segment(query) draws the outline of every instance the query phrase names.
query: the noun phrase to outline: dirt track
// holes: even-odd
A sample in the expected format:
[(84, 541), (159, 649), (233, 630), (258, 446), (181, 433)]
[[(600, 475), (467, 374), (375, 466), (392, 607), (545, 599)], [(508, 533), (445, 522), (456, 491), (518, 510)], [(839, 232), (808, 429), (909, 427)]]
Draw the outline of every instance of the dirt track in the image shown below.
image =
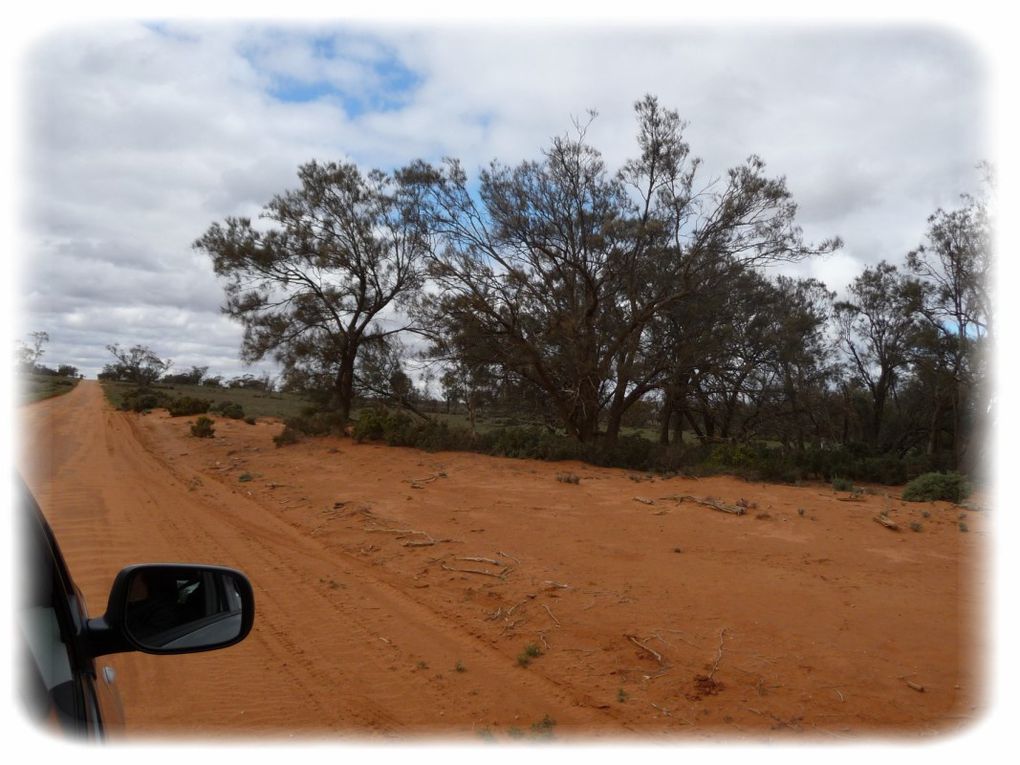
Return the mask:
[[(663, 479), (572, 463), (544, 463), (356, 444), (348, 439), (318, 439), (276, 450), (271, 439), (281, 425), (217, 419), (215, 439), (190, 438), (187, 418), (171, 419), (163, 411), (143, 416), (112, 411), (97, 383), (85, 381), (70, 394), (21, 408), (21, 469), (52, 525), (93, 614), (100, 613), (115, 572), (129, 563), (165, 560), (212, 562), (243, 568), (254, 584), (258, 609), (255, 628), (246, 642), (225, 651), (178, 657), (119, 655), (102, 660), (117, 670), (129, 736), (252, 736), (504, 738), (552, 729), (556, 737), (871, 739), (876, 736), (945, 734), (961, 729), (981, 716), (982, 596), (985, 589), (983, 512), (966, 513), (967, 534), (957, 528), (961, 508), (944, 503), (907, 504), (883, 488), (852, 503), (826, 486), (768, 486), (729, 479)], [(739, 517), (665, 497), (684, 494), (749, 505)], [(516, 660), (528, 643), (544, 652), (524, 668)], [(901, 528), (892, 532), (872, 520), (883, 509)], [(581, 477), (577, 486), (555, 480), (566, 471)]]

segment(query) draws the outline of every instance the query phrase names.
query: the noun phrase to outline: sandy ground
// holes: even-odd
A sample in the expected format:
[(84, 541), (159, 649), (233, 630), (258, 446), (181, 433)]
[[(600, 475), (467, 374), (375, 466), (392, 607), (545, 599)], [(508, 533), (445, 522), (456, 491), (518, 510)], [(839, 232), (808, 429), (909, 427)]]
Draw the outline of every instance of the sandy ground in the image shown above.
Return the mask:
[[(126, 564), (149, 561), (209, 562), (240, 567), (254, 583), (257, 605), (256, 627), (244, 643), (222, 651), (174, 657), (121, 654), (100, 660), (115, 669), (126, 713), (125, 737), (259, 737), (346, 740), (526, 738), (551, 733), (559, 740), (865, 740), (941, 736), (965, 729), (983, 715), (984, 598), (987, 515), (944, 503), (903, 503), (895, 490), (882, 486), (854, 501), (822, 484), (796, 487), (755, 484), (730, 478), (668, 479), (581, 464), (501, 459), (462, 453), (428, 453), (330, 438), (277, 449), (271, 441), (282, 425), (217, 419), (215, 439), (191, 438), (188, 418), (120, 413), (108, 406), (97, 383), (85, 381), (70, 394), (21, 408), (21, 469), (52, 525), (93, 615), (102, 611), (115, 573)], [(721, 513), (676, 494), (748, 505), (745, 515)], [(542, 650), (525, 668), (517, 660), (529, 643)], [(873, 520), (882, 510), (901, 527), (893, 532)], [(580, 477), (577, 485), (556, 480), (564, 472)]]

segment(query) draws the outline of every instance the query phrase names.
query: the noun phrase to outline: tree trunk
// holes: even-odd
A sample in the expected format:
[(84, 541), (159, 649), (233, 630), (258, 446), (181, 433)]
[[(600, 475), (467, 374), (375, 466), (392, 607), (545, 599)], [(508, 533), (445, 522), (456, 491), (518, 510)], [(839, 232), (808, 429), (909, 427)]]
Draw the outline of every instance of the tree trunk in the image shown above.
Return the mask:
[(340, 368), (335, 379), (334, 404), (343, 424), (349, 422), (352, 405), (354, 382), (354, 367), (355, 353), (351, 352), (344, 355), (341, 359)]

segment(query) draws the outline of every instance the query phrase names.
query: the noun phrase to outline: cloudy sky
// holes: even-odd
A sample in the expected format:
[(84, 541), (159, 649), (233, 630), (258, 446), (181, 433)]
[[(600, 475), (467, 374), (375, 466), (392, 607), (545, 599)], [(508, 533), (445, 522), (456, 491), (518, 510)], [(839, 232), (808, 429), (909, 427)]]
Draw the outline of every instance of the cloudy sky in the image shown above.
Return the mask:
[(56, 27), (27, 46), (19, 62), (21, 282), (17, 332), (47, 331), (51, 340), (44, 363), (72, 363), (91, 377), (110, 359), (105, 345), (144, 343), (182, 369), (197, 363), (226, 376), (248, 372), (237, 359), (242, 329), (219, 314), (224, 295), (208, 261), (190, 245), (213, 222), (230, 215), (254, 215), (275, 194), (296, 185), (296, 167), (309, 160), (350, 159), (365, 167), (394, 168), (416, 158), (460, 157), (471, 172), (495, 158), (510, 163), (537, 157), (551, 136), (569, 131), (572, 117), (599, 111), (588, 135), (614, 169), (634, 152), (632, 103), (649, 92), (688, 121), (687, 139), (708, 175), (719, 175), (754, 152), (764, 158), (771, 173), (785, 176), (800, 207), (799, 220), (808, 238), (843, 237), (843, 251), (793, 269), (841, 291), (866, 263), (898, 261), (923, 238), (927, 215), (979, 187), (976, 163), (992, 157), (987, 133), (990, 72), (981, 46), (943, 26), (896, 26), (578, 25), (469, 23), (432, 25), (110, 21)]

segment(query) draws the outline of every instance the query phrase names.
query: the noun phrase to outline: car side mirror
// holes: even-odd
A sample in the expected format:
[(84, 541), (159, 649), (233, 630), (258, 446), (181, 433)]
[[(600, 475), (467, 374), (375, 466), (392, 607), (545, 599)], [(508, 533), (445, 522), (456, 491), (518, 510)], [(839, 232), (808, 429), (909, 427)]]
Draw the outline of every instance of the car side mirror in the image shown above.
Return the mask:
[(118, 574), (111, 589), (106, 614), (99, 619), (90, 619), (87, 627), (92, 656), (135, 650), (153, 654), (179, 654), (220, 649), (236, 644), (248, 635), (254, 620), (254, 597), (250, 582), (240, 571), (219, 566), (182, 564), (147, 564), (127, 567)]

